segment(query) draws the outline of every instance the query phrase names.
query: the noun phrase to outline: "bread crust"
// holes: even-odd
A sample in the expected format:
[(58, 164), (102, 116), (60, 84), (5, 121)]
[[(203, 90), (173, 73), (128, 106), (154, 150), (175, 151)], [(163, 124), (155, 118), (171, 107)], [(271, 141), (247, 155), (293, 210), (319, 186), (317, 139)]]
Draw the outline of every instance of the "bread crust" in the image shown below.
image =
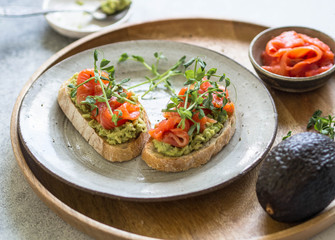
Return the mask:
[(144, 161), (152, 168), (160, 171), (169, 172), (176, 172), (185, 171), (191, 168), (198, 167), (206, 163), (224, 147), (230, 140), (235, 133), (236, 125), (236, 117), (234, 113), (225, 123), (222, 129), (206, 143), (205, 143), (203, 147), (186, 155), (178, 157), (174, 157), (166, 156), (160, 153), (155, 149), (152, 138), (149, 139), (144, 148), (141, 156)]
[[(64, 113), (76, 129), (93, 148), (102, 156), (107, 160), (113, 162), (121, 162), (130, 160), (140, 155), (145, 144), (149, 138), (149, 134), (146, 132), (142, 132), (137, 138), (125, 143), (114, 145), (109, 144), (104, 138), (99, 136), (93, 128), (88, 125), (89, 121), (83, 117), (81, 112), (73, 103), (70, 96), (70, 91), (68, 87), (70, 79), (62, 84), (59, 90), (57, 99), (60, 107)], [(148, 119), (147, 115), (144, 110), (144, 120), (146, 123), (148, 129), (150, 129), (150, 123)]]

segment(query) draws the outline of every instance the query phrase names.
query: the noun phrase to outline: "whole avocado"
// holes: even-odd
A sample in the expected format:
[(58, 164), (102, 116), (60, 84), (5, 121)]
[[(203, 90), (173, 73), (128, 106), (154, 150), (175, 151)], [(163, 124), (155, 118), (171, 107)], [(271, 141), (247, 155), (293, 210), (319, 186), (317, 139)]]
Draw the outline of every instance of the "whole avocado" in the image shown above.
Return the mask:
[(298, 222), (306, 220), (317, 214), (329, 205), (335, 197), (335, 142), (328, 137), (319, 133), (305, 132), (294, 135), (283, 141), (273, 148), (265, 159), (260, 169), (256, 185), (256, 191), (259, 202), (263, 208), (273, 219), (283, 222)]

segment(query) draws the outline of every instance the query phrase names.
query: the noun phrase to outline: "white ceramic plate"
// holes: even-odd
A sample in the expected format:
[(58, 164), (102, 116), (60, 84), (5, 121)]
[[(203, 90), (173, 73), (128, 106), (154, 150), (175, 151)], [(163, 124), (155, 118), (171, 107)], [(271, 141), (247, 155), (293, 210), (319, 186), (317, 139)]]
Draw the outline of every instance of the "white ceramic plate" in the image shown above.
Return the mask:
[[(19, 132), (23, 144), (33, 157), (36, 162), (49, 172), (67, 183), (84, 190), (103, 195), (112, 197), (142, 201), (153, 201), (183, 198), (200, 194), (219, 188), (240, 177), (256, 165), (269, 150), (274, 140), (277, 129), (277, 115), (273, 100), (267, 90), (257, 77), (236, 62), (221, 54), (207, 49), (187, 44), (168, 41), (145, 40), (116, 43), (99, 47), (107, 59), (111, 59), (117, 70), (116, 75), (117, 79), (130, 78), (129, 86), (143, 81), (145, 76), (151, 74), (138, 62), (128, 61), (121, 64), (117, 64), (118, 57), (123, 53), (143, 56), (150, 64), (154, 62), (153, 52), (162, 52), (168, 59), (162, 62), (161, 68), (166, 69), (176, 63), (178, 59), (184, 55), (189, 59), (195, 56), (199, 56), (203, 58), (209, 68), (214, 67), (218, 68), (218, 73), (226, 73), (237, 90), (230, 86), (230, 96), (235, 100), (237, 115), (237, 126), (235, 134), (227, 146), (204, 166), (179, 173), (163, 173), (150, 169), (140, 157), (124, 163), (112, 163), (105, 160), (90, 147), (67, 119), (57, 104), (57, 94), (61, 83), (71, 77), (74, 73), (93, 66), (93, 50), (84, 51), (65, 60), (52, 67), (33, 83), (23, 99), (19, 114)], [(160, 110), (168, 102), (169, 96), (162, 86), (150, 96), (151, 100), (141, 100), (147, 111), (152, 124), (162, 118)], [(171, 82), (178, 91), (184, 82), (184, 78), (177, 78)], [(146, 86), (142, 89), (135, 89), (138, 93), (142, 93)]]
[[(106, 28), (110, 28), (115, 27), (129, 19), (132, 9), (133, 2), (128, 9), (121, 13), (115, 18), (104, 21), (99, 21), (92, 18), (92, 16), (83, 12), (60, 12), (47, 14), (45, 17), (50, 26), (56, 31), (61, 34), (73, 38), (80, 38), (92, 33)], [(87, 10), (95, 9), (99, 6), (102, 0), (79, 0), (81, 1), (73, 0), (45, 0), (43, 4), (43, 9), (89, 9)], [(79, 6), (78, 2), (83, 3)]]

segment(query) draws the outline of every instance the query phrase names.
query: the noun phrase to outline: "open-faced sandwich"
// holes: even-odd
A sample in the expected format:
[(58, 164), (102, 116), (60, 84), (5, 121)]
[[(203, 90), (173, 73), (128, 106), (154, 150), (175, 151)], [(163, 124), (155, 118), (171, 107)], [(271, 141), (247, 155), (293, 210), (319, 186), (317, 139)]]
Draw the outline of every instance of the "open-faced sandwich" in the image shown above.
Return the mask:
[(104, 59), (100, 62), (100, 69), (97, 68), (98, 54), (95, 50), (94, 55), (95, 60), (93, 69), (87, 69), (75, 74), (68, 80), (63, 83), (58, 94), (58, 101), (59, 105), (72, 124), (92, 147), (107, 160), (120, 162), (130, 160), (141, 154), (142, 148), (149, 137), (147, 130), (150, 125), (146, 114), (142, 106), (133, 92), (127, 90), (120, 85), (128, 79), (123, 80), (120, 84), (116, 84), (114, 76), (114, 66), (108, 66), (109, 61)]
[[(234, 103), (230, 100), (227, 88), (228, 85), (226, 80), (226, 86), (220, 86), (217, 82), (210, 80), (211, 74), (204, 74), (203, 68), (200, 72), (198, 70), (186, 72), (187, 81), (177, 96), (171, 97), (171, 101), (167, 106), (167, 108), (162, 110), (165, 119), (156, 124), (154, 128), (148, 131), (151, 137), (145, 146), (142, 153), (142, 159), (152, 168), (160, 171), (171, 172), (175, 172), (184, 171), (205, 164), (229, 142), (235, 131), (235, 108)], [(219, 82), (225, 78), (221, 77)]]

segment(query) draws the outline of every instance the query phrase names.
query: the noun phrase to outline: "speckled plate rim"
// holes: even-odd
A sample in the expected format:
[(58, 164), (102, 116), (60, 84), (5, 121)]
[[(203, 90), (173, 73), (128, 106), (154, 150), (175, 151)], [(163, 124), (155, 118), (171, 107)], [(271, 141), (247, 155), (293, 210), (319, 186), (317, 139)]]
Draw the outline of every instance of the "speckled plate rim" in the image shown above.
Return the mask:
[[(269, 150), (275, 138), (277, 130), (277, 114), (274, 102), (269, 92), (257, 77), (248, 70), (233, 60), (220, 53), (201, 47), (185, 43), (160, 40), (139, 40), (137, 41), (132, 41), (119, 43), (109, 44), (111, 46), (119, 44), (150, 43), (150, 44), (154, 43), (169, 44), (174, 44), (187, 48), (197, 49), (222, 58), (239, 68), (252, 78), (256, 88), (261, 88), (265, 97), (266, 97), (269, 102), (268, 108), (271, 112), (269, 116), (272, 122), (269, 130), (270, 134), (260, 149), (257, 148), (260, 142), (255, 141), (255, 144), (251, 144), (245, 154), (252, 154), (253, 149), (256, 149), (255, 155), (254, 159), (246, 164), (243, 162), (247, 162), (250, 156), (240, 160), (237, 164), (238, 166), (234, 171), (238, 170), (238, 173), (230, 173), (229, 170), (223, 169), (227, 172), (232, 175), (226, 179), (211, 185), (202, 184), (202, 186), (189, 190), (184, 182), (186, 183), (187, 175), (191, 176), (191, 171), (190, 170), (182, 177), (183, 183), (177, 182), (177, 184), (182, 184), (177, 190), (173, 189), (172, 192), (159, 193), (160, 190), (154, 194), (150, 187), (150, 193), (144, 196), (140, 191), (135, 193), (121, 193), (114, 190), (106, 189), (101, 190), (99, 183), (97, 185), (88, 187), (80, 183), (76, 182), (77, 179), (65, 175), (59, 172), (59, 169), (50, 169), (50, 164), (48, 167), (44, 164), (48, 163), (47, 157), (41, 158), (36, 157), (37, 150), (35, 145), (35, 150), (28, 146), (26, 139), (27, 134), (23, 136), (19, 123), (19, 132), (23, 145), (37, 163), (54, 176), (66, 183), (83, 190), (109, 197), (139, 201), (162, 201), (179, 199), (199, 195), (222, 187), (242, 176), (256, 166), (258, 162), (262, 159)], [(28, 88), (21, 105), (24, 103), (29, 90)], [(201, 171), (196, 174), (200, 174), (204, 175), (203, 180), (207, 179), (205, 174)], [(169, 181), (167, 181), (165, 188), (171, 187)], [(243, 144), (244, 138), (241, 140), (235, 139), (235, 144), (238, 140)], [(65, 60), (52, 67), (53, 69), (66, 60)], [(31, 85), (38, 84), (39, 78)], [(164, 183), (159, 183), (158, 186), (164, 186)], [(248, 115), (248, 113), (243, 113), (243, 116)], [(237, 123), (241, 120), (238, 116)], [(20, 115), (22, 110), (20, 107)], [(229, 151), (224, 149), (222, 152), (226, 151)], [(210, 164), (207, 162), (206, 166)], [(202, 171), (209, 171), (207, 169)], [(175, 178), (172, 176), (171, 180)], [(154, 190), (159, 188), (155, 187)], [(237, 124), (237, 130), (239, 127)]]

